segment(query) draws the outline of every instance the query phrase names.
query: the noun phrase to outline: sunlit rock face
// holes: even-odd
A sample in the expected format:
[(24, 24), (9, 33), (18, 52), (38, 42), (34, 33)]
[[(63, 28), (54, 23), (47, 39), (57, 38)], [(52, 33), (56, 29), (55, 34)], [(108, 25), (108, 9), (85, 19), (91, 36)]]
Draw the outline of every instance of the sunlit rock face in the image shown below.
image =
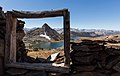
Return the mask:
[(37, 28), (29, 31), (28, 33), (27, 31), (25, 38), (23, 39), (27, 40), (28, 39), (34, 41), (32, 40), (36, 41), (37, 39), (38, 42), (42, 42), (43, 40), (43, 42), (56, 41), (63, 40), (64, 39), (63, 36), (49, 26), (47, 26), (49, 25), (45, 23), (41, 28)]
[(49, 26), (47, 26), (49, 25), (45, 23), (42, 27), (43, 30), (45, 30), (43, 31), (47, 33), (45, 34), (51, 38), (51, 39), (56, 41), (63, 40), (63, 36), (53, 29)]

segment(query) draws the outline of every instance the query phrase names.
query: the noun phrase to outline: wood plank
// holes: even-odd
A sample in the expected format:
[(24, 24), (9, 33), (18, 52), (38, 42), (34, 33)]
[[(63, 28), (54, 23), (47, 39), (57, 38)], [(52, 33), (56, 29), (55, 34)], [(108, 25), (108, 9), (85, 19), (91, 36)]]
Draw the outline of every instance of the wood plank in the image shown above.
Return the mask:
[(64, 13), (64, 47), (65, 61), (65, 65), (71, 66), (70, 65), (70, 14), (68, 10), (67, 9)]
[[(21, 68), (22, 69), (37, 70), (40, 71), (42, 70), (50, 72), (54, 72), (65, 73), (69, 73), (70, 69), (66, 66), (66, 67), (59, 64), (43, 63), (45, 64), (41, 63), (32, 63), (34, 64), (28, 63), (13, 63), (9, 64), (6, 64), (6, 67)], [(56, 65), (57, 65), (57, 66), (56, 67)]]
[(14, 62), (15, 64), (16, 60), (16, 26), (17, 20), (18, 19), (14, 18), (10, 21), (12, 21), (11, 24), (12, 22), (11, 27), (11, 37), (10, 50), (10, 59), (11, 63)]
[(7, 14), (6, 21), (6, 29), (5, 42), (5, 63), (10, 63), (9, 59), (10, 55), (10, 49), (11, 35), (11, 23), (12, 17), (10, 13), (8, 11), (7, 13), (6, 16)]
[(67, 10), (68, 9), (59, 9), (61, 10), (57, 10), (43, 11), (39, 11), (35, 12), (31, 11), (15, 11), (17, 10), (9, 11), (10, 12), (16, 17), (19, 18), (41, 18), (52, 17), (63, 16), (63, 12)]
[(5, 36), (6, 40), (5, 45), (6, 45), (5, 52), (5, 63), (9, 63), (16, 62), (16, 22), (17, 22), (16, 18), (13, 18), (11, 13), (9, 12), (7, 12), (6, 25), (6, 38)]
[(23, 75), (28, 72), (28, 70), (15, 68), (10, 68), (6, 70), (5, 73), (9, 74), (11, 76)]

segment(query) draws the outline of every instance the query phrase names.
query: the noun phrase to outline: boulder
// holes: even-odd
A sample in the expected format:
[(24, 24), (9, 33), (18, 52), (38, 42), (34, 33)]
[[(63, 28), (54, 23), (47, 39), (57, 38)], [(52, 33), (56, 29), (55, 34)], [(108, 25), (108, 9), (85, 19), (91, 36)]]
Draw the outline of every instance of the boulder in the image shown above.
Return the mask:
[(51, 55), (46, 59), (51, 62), (55, 61), (60, 54), (58, 51), (57, 53), (55, 53)]

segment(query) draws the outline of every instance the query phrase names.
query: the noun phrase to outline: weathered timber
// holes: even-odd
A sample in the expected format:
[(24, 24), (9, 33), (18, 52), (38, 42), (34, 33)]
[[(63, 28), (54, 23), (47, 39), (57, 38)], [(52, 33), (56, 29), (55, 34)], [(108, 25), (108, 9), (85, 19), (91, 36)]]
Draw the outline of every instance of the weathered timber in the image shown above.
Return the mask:
[(16, 62), (16, 24), (17, 26), (16, 22), (17, 24), (17, 20), (18, 19), (14, 18), (12, 20), (12, 24), (11, 28), (12, 26), (11, 31), (11, 41), (10, 48), (11, 46), (10, 53), (10, 61), (12, 62)]
[(64, 15), (64, 11), (68, 10), (66, 9), (60, 9), (62, 10), (58, 10), (44, 11), (33, 12), (27, 11), (15, 11), (17, 10), (9, 11), (10, 12), (14, 15), (12, 16), (14, 16), (18, 18), (45, 18), (52, 17), (63, 16)]
[(16, 62), (16, 27), (17, 19), (12, 17), (12, 14), (8, 12), (7, 13), (6, 27), (6, 42), (5, 55), (5, 63), (9, 63)]
[(11, 37), (11, 32), (12, 20), (11, 22), (12, 18), (12, 15), (9, 13), (7, 13), (6, 22), (6, 30), (5, 41), (6, 39), (5, 44), (5, 63), (10, 63), (9, 59), (10, 57), (10, 51)]
[(24, 74), (29, 71), (26, 71), (28, 70), (23, 69), (12, 68), (8, 69), (5, 73), (7, 73), (13, 76), (18, 75)]
[(65, 64), (69, 66), (70, 64), (70, 14), (68, 10), (64, 11), (64, 53), (66, 58), (65, 59)]
[(34, 70), (43, 71), (41, 70), (52, 72), (66, 73), (70, 73), (68, 72), (70, 71), (68, 67), (60, 64), (56, 64), (44, 63), (46, 64), (38, 63), (32, 63), (34, 64), (28, 63), (13, 63), (9, 64), (6, 64), (6, 68), (7, 67), (11, 68), (9, 67), (14, 68), (18, 68), (25, 69)]

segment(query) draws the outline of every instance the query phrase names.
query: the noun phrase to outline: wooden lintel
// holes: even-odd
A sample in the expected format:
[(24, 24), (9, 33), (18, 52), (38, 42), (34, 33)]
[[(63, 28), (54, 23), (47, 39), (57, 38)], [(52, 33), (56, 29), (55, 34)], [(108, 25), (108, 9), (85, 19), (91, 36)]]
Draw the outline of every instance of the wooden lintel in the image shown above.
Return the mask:
[(12, 13), (13, 16), (19, 18), (45, 18), (52, 17), (63, 16), (64, 15), (64, 11), (68, 10), (67, 9), (63, 9), (61, 10), (57, 10), (45, 11), (39, 12), (41, 11), (36, 12), (28, 11), (15, 11), (17, 10), (10, 11), (8, 12)]
[(32, 70), (36, 70), (41, 71), (42, 70), (50, 72), (54, 72), (63, 73), (69, 73), (70, 69), (68, 67), (54, 66), (53, 64), (49, 63), (43, 63), (45, 64), (41, 63), (31, 63), (33, 64), (29, 63), (13, 63), (9, 64), (6, 64), (6, 67), (11, 68), (18, 68)]

